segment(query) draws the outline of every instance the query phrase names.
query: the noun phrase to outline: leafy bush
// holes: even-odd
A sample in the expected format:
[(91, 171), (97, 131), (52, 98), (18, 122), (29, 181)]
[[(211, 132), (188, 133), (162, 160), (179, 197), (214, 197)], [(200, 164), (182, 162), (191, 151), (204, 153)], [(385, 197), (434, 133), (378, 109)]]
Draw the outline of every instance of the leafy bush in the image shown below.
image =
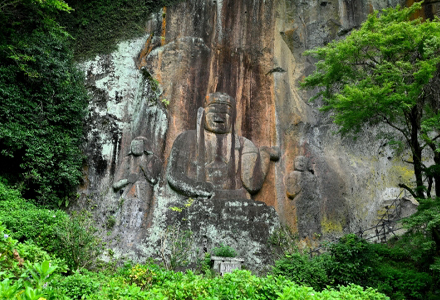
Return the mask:
[(312, 288), (308, 287), (293, 285), (288, 286), (284, 288), (283, 293), (279, 293), (279, 300), (292, 300), (303, 299), (301, 300), (316, 299), (328, 300), (339, 299), (343, 300), (346, 299), (357, 299), (380, 300), (385, 300), (390, 298), (382, 294), (371, 288), (364, 289), (359, 286), (352, 284), (348, 286), (340, 286), (339, 291), (332, 289), (325, 290), (321, 292), (315, 292)]
[(104, 246), (101, 240), (96, 236), (97, 230), (94, 226), (94, 221), (91, 214), (85, 211), (80, 212), (73, 212), (69, 220), (61, 224), (57, 228), (57, 235), (63, 245), (65, 251), (62, 254), (72, 270), (77, 270), (81, 268), (86, 268), (91, 269), (95, 267), (98, 261), (98, 256), (102, 254), (104, 250)]
[(103, 252), (103, 246), (99, 239), (95, 236), (96, 231), (91, 215), (85, 212), (80, 213), (74, 212), (71, 216), (67, 215), (64, 211), (39, 208), (21, 197), (20, 193), (15, 189), (8, 187), (4, 182), (0, 181), (0, 192), (4, 192), (0, 197), (0, 220), (10, 231), (11, 237), (22, 242), (29, 242), (24, 244), (20, 244), (22, 248), (29, 252), (36, 246), (43, 248), (50, 253), (64, 259), (71, 270), (76, 270), (81, 267), (93, 267), (99, 254)]
[(281, 276), (275, 276), (259, 277), (252, 275), (249, 271), (241, 270), (237, 270), (222, 277), (217, 277), (211, 278), (200, 276), (188, 271), (184, 274), (179, 272), (175, 273), (161, 269), (156, 271), (157, 276), (168, 279), (154, 282), (150, 288), (144, 295), (148, 299), (257, 299), (309, 299), (307, 298), (291, 297), (299, 290), (304, 290), (308, 293), (317, 295), (311, 299), (387, 299), (387, 297), (371, 289), (364, 290), (360, 287), (354, 285), (347, 288), (343, 288), (339, 291), (332, 290), (319, 293), (308, 287), (301, 287)]
[(311, 258), (300, 253), (286, 254), (283, 258), (276, 261), (273, 270), (273, 274), (285, 276), (296, 283), (310, 286), (319, 291), (328, 286), (333, 286), (354, 284), (365, 287), (372, 287), (394, 299), (425, 299), (436, 290), (436, 281), (432, 274), (420, 270), (417, 262), (408, 252), (409, 247), (383, 244), (371, 244), (353, 235), (346, 235), (337, 243), (328, 245), (328, 252)]
[(129, 274), (129, 279), (130, 277), (129, 283), (131, 284), (135, 284), (141, 288), (141, 289), (145, 289), (149, 288), (152, 284), (155, 276), (156, 276), (156, 274), (151, 266), (152, 265), (141, 265), (137, 264), (137, 265), (131, 268)]
[(29, 300), (38, 299), (41, 297), (48, 299), (64, 299), (64, 297), (54, 297), (55, 293), (51, 285), (54, 276), (66, 271), (67, 268), (62, 260), (52, 258), (49, 254), (37, 246), (31, 243), (23, 244), (12, 238), (9, 231), (0, 223), (0, 299), (24, 299)]
[(236, 250), (231, 247), (227, 245), (220, 244), (220, 246), (219, 247), (215, 247), (212, 251), (212, 255), (216, 256), (225, 257), (236, 257), (237, 255)]
[(57, 236), (57, 228), (68, 221), (68, 216), (65, 212), (58, 210), (51, 210), (39, 208), (33, 204), (22, 198), (20, 192), (16, 189), (7, 186), (4, 180), (0, 180), (0, 220), (11, 232), (12, 237), (22, 242), (31, 241), (36, 245), (43, 248), (47, 251), (62, 257), (61, 253), (65, 247)]
[(354, 234), (349, 234), (344, 236), (336, 243), (330, 244), (329, 251), (332, 257), (332, 261), (328, 268), (329, 276), (334, 279), (335, 284), (341, 284), (346, 285), (350, 283), (354, 283), (365, 286), (366, 283), (371, 276), (377, 260), (377, 256), (375, 252), (373, 252), (368, 243)]
[(55, 286), (59, 293), (66, 296), (70, 299), (82, 299), (87, 296), (97, 291), (100, 287), (100, 283), (96, 281), (96, 277), (82, 274), (76, 273), (67, 277), (63, 280), (55, 284)]
[(431, 275), (426, 273), (407, 268), (397, 268), (386, 265), (378, 266), (378, 275), (371, 279), (371, 284), (375, 286), (380, 291), (388, 295), (392, 295), (392, 299), (426, 299), (426, 296), (432, 283)]
[(333, 262), (328, 254), (324, 254), (310, 258), (308, 255), (304, 255), (297, 252), (295, 253), (287, 254), (282, 258), (276, 261), (272, 271), (276, 275), (282, 275), (295, 283), (312, 287), (318, 291), (322, 290), (327, 286), (333, 284), (333, 280), (328, 273), (329, 265)]
[(57, 295), (55, 290), (51, 287), (55, 272), (59, 268), (55, 265), (51, 265), (49, 261), (45, 261), (41, 263), (27, 264), (22, 275), (22, 277), (27, 279), (11, 280), (8, 278), (4, 279), (0, 284), (0, 299), (23, 300), (39, 300), (41, 299), (52, 300), (67, 299), (62, 295)]
[(424, 268), (429, 269), (429, 266), (434, 263), (434, 257), (439, 257), (440, 253), (440, 198), (434, 199), (419, 199), (419, 205), (416, 213), (402, 221), (403, 225), (408, 229), (408, 233), (403, 238), (404, 242), (407, 246), (408, 253), (413, 257), (413, 259), (423, 264)]

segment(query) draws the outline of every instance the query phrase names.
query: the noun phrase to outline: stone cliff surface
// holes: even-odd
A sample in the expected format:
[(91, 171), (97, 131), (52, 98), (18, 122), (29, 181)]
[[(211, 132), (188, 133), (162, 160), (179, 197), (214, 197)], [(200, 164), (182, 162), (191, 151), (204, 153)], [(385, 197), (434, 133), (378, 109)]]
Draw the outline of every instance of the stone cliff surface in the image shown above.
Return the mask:
[[(376, 138), (374, 128), (368, 128), (356, 142), (333, 134), (336, 129), (328, 115), (319, 112), (316, 103), (308, 103), (311, 93), (299, 89), (299, 81), (313, 71), (313, 61), (301, 55), (304, 51), (343, 37), (362, 23), (369, 13), (383, 8), (412, 2), (395, 0), (294, 0), (191, 0), (165, 9), (147, 24), (145, 37), (120, 43), (118, 51), (83, 64), (93, 99), (90, 104), (86, 150), (89, 159), (85, 171), (86, 176), (78, 205), (93, 208), (99, 222), (110, 233), (106, 236), (118, 255), (141, 260), (158, 254), (162, 231), (170, 224), (169, 217), (170, 207), (179, 206), (184, 208), (187, 200), (170, 188), (166, 179), (166, 168), (173, 143), (181, 132), (196, 129), (197, 111), (208, 94), (216, 92), (227, 93), (237, 101), (236, 132), (258, 146), (273, 146), (281, 148), (280, 160), (272, 163), (263, 186), (252, 198), (274, 208), (281, 222), (309, 240), (317, 239), (322, 235), (331, 237), (369, 227), (382, 201), (399, 196), (398, 183), (410, 183), (414, 179), (411, 165), (403, 163), (393, 150)], [(140, 136), (145, 137), (148, 142), (142, 155), (155, 155), (162, 163), (157, 182), (149, 182), (148, 193), (144, 192), (140, 184), (131, 182), (127, 189), (112, 188), (122, 161), (130, 160), (132, 140)], [(234, 240), (209, 234), (210, 240), (204, 242), (210, 249), (222, 241), (234, 244)], [(426, 1), (423, 14), (429, 16), (437, 13), (440, 7), (435, 1)], [(296, 157), (304, 157), (307, 165), (298, 171), (294, 166)], [(305, 172), (298, 190), (295, 172)], [(272, 232), (277, 225), (271, 218), (265, 230)], [(239, 250), (241, 255), (257, 252), (250, 249)], [(291, 190), (301, 191), (296, 197)], [(252, 244), (253, 248), (264, 247), (260, 245)], [(254, 265), (262, 260), (254, 259)]]

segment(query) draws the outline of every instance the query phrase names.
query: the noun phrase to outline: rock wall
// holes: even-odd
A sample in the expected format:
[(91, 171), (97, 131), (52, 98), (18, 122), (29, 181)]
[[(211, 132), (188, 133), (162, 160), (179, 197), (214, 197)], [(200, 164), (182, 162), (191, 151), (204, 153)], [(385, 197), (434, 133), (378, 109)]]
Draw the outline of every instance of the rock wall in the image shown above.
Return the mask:
[[(375, 128), (367, 128), (362, 137), (355, 142), (332, 134), (336, 129), (327, 115), (319, 112), (316, 103), (308, 103), (311, 93), (299, 89), (299, 81), (313, 71), (314, 61), (301, 55), (304, 50), (324, 45), (333, 39), (339, 39), (361, 24), (372, 11), (399, 4), (408, 4), (412, 1), (388, 0), (191, 0), (172, 7), (165, 8), (147, 23), (145, 37), (120, 43), (118, 51), (82, 64), (87, 76), (87, 83), (93, 97), (87, 122), (88, 138), (85, 146), (88, 160), (85, 170), (85, 183), (80, 189), (79, 206), (93, 209), (99, 222), (109, 233), (104, 235), (118, 255), (141, 261), (158, 254), (161, 236), (166, 226), (170, 225), (169, 216), (170, 207), (178, 206), (183, 207), (187, 199), (170, 188), (166, 179), (166, 169), (172, 146), (177, 136), (184, 131), (196, 129), (197, 111), (208, 94), (216, 92), (226, 93), (235, 98), (237, 105), (236, 132), (259, 146), (274, 146), (281, 148), (281, 159), (272, 163), (262, 189), (251, 198), (276, 209), (281, 222), (299, 233), (300, 237), (313, 241), (323, 236), (330, 237), (368, 227), (384, 199), (399, 196), (398, 183), (409, 183), (414, 178), (411, 166), (403, 163), (388, 146), (375, 137)], [(153, 154), (161, 163), (156, 180), (136, 184), (130, 183), (124, 190), (114, 186), (123, 161), (145, 160), (145, 171)], [(145, 137), (144, 151), (136, 154), (131, 145), (132, 140), (140, 136)], [(426, 1), (424, 15), (436, 14), (440, 6), (434, 1)], [(307, 172), (302, 176), (301, 195), (292, 197), (297, 182), (295, 172)], [(294, 170), (294, 162), (297, 157), (304, 157), (307, 162), (303, 171)], [(223, 239), (219, 237), (210, 247), (216, 246)], [(267, 229), (269, 233), (274, 230), (276, 222), (271, 221), (273, 226)], [(222, 241), (235, 244), (227, 238)]]

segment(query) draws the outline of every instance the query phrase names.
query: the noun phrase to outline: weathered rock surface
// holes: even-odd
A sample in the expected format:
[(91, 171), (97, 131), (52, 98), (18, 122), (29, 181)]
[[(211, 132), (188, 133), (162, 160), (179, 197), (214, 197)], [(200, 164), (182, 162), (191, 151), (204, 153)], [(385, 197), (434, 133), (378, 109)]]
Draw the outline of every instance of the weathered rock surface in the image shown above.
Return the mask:
[(267, 266), (273, 263), (272, 251), (269, 244), (269, 240), (270, 236), (280, 225), (278, 216), (274, 208), (268, 206), (263, 202), (246, 199), (213, 200), (197, 201), (187, 208), (179, 212), (169, 210), (167, 214), (167, 224), (178, 226), (183, 230), (192, 230), (196, 247), (192, 253), (198, 253), (201, 258), (203, 258), (204, 253), (222, 244), (230, 246), (237, 251), (238, 256), (245, 258), (244, 265), (248, 268), (261, 271), (267, 270)]
[[(268, 207), (255, 204), (265, 212), (270, 206), (275, 209), (281, 221), (303, 236), (338, 236), (345, 232), (354, 232), (360, 227), (366, 228), (376, 216), (385, 194), (396, 196), (400, 191), (395, 189), (398, 183), (410, 183), (413, 179), (412, 166), (402, 162), (391, 149), (375, 136), (376, 128), (368, 128), (356, 142), (334, 135), (335, 128), (328, 115), (319, 113), (317, 104), (307, 102), (312, 93), (299, 90), (299, 81), (313, 71), (313, 61), (301, 55), (304, 50), (323, 45), (334, 39), (341, 38), (359, 25), (374, 10), (412, 2), (396, 0), (340, 0), (336, 1), (308, 0), (194, 0), (184, 2), (154, 16), (147, 25), (145, 37), (121, 43), (118, 51), (83, 64), (92, 96), (88, 126), (86, 179), (77, 205), (94, 209), (96, 217), (104, 229), (113, 218), (115, 224), (104, 237), (112, 241), (116, 255), (142, 261), (157, 254), (160, 234), (170, 222), (168, 217), (172, 203), (184, 203), (187, 199), (170, 187), (166, 178), (166, 170), (174, 141), (183, 131), (196, 130), (197, 108), (202, 107), (206, 96), (216, 92), (226, 93), (236, 100), (236, 133), (252, 142), (256, 146), (280, 147), (281, 155), (279, 162), (271, 163), (263, 187), (251, 198), (265, 203)], [(130, 151), (130, 143), (138, 136), (145, 137), (151, 146), (151, 152), (163, 162), (157, 183), (148, 183), (149, 194), (144, 201), (132, 196), (130, 202), (111, 186), (117, 182), (116, 172)], [(227, 205), (218, 208), (216, 202), (196, 202), (191, 207), (192, 215), (191, 228), (200, 229), (195, 217), (209, 212), (214, 215), (213, 221), (216, 226), (229, 226), (225, 232), (234, 229), (229, 224), (220, 222), (222, 214), (233, 220), (233, 215), (228, 215)], [(288, 198), (288, 190), (294, 175), (294, 161), (297, 156), (306, 157), (310, 166), (304, 185), (310, 194)], [(225, 233), (224, 241), (240, 247), (245, 244), (241, 239), (253, 239), (256, 227), (250, 223), (255, 217), (238, 206), (242, 231), (235, 237)], [(427, 16), (438, 13), (439, 5), (436, 1), (426, 1), (423, 13)], [(245, 247), (252, 256), (252, 266), (257, 265), (259, 254)], [(217, 241), (214, 228), (210, 237), (214, 247)], [(209, 229), (209, 218), (204, 218), (204, 227)], [(263, 240), (258, 240), (258, 249), (264, 249)], [(250, 199), (240, 203), (250, 208)], [(264, 232), (271, 232), (274, 222)]]

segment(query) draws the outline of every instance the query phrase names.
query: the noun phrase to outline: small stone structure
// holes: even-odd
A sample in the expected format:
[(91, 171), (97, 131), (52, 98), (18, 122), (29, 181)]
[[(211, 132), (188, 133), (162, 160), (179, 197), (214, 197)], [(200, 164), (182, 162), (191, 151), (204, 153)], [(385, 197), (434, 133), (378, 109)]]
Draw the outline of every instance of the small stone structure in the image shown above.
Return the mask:
[(222, 276), (227, 273), (231, 273), (235, 270), (237, 269), (241, 269), (242, 263), (243, 265), (244, 260), (243, 258), (233, 257), (226, 257), (212, 256), (211, 259), (214, 263), (213, 266), (213, 270), (221, 274)]

